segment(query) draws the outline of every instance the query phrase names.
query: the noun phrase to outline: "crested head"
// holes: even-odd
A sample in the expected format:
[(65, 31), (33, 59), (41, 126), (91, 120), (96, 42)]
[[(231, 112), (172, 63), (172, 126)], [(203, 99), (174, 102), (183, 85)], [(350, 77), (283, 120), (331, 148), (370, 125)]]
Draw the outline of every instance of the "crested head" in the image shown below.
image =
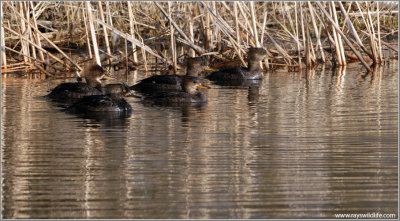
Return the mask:
[(85, 67), (84, 72), (85, 76), (101, 76), (103, 75), (105, 71), (102, 67), (97, 64), (90, 64)]
[(102, 88), (103, 94), (114, 96), (126, 96), (130, 94), (130, 90), (128, 85), (124, 84), (107, 84)]
[(199, 57), (193, 57), (187, 58), (187, 62), (186, 60), (188, 66), (192, 65), (196, 65), (207, 66), (208, 64), (208, 63), (205, 57), (201, 56)]
[(262, 60), (263, 59), (267, 56), (267, 51), (265, 49), (261, 48), (249, 48), (248, 52), (247, 53), (247, 60), (250, 61), (257, 61), (257, 62)]
[(181, 84), (183, 91), (184, 91), (190, 94), (194, 94), (198, 91), (197, 89), (200, 85), (201, 87), (201, 83), (198, 78), (190, 76), (183, 76), (182, 79), (182, 86)]
[(208, 66), (208, 62), (205, 57), (201, 56), (201, 57), (188, 58), (186, 59), (187, 71), (187, 75), (192, 76), (197, 76), (202, 70)]
[(95, 64), (91, 63), (87, 65), (83, 71), (83, 74), (86, 80), (87, 84), (91, 86), (92, 87), (97, 87), (97, 88), (101, 86), (101, 82), (100, 79), (104, 76), (105, 72), (105, 71), (102, 67), (97, 64)]

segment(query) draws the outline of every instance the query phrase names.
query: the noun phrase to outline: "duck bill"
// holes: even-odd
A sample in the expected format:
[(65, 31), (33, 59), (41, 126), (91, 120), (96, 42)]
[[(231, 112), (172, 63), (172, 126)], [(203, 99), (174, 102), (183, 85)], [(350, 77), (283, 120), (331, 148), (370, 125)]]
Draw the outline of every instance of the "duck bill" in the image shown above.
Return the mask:
[(102, 75), (104, 76), (100, 79), (102, 80), (106, 80), (115, 79), (115, 78), (109, 75)]
[(123, 89), (125, 90), (123, 90), (123, 94), (125, 97), (129, 97), (133, 96), (133, 95), (132, 91), (128, 90)]
[(207, 71), (217, 71), (217, 70), (209, 67), (205, 67), (204, 70)]
[(197, 86), (197, 88), (206, 89), (210, 89), (210, 87), (202, 85), (198, 85), (200, 86)]
[(271, 60), (273, 59), (269, 57), (265, 57), (264, 60)]

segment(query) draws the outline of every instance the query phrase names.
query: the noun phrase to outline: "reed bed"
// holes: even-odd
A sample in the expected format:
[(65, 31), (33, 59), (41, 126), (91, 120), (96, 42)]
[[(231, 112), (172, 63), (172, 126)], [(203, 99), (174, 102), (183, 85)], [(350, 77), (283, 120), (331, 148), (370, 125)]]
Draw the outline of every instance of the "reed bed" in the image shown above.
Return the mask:
[[(44, 2), (1, 2), (1, 17), (2, 73), (8, 73), (16, 70), (39, 71), (49, 76), (54, 76), (69, 71), (80, 71), (85, 61), (92, 60), (104, 66), (125, 68), (128, 75), (130, 70), (141, 68), (147, 73), (150, 68), (163, 68), (178, 72), (185, 57), (204, 56), (216, 67), (227, 65), (245, 65), (246, 50), (250, 47), (264, 47), (273, 60), (263, 63), (264, 68), (271, 70), (286, 68), (291, 71), (300, 71), (304, 68), (314, 68), (321, 64), (336, 66), (346, 66), (349, 62), (358, 61), (369, 71), (373, 65), (383, 63), (397, 57), (398, 45), (392, 42), (398, 38), (398, 2), (248, 2), (243, 1), (225, 2), (221, 1), (213, 2)], [(88, 58), (72, 59), (71, 54), (85, 52)]]

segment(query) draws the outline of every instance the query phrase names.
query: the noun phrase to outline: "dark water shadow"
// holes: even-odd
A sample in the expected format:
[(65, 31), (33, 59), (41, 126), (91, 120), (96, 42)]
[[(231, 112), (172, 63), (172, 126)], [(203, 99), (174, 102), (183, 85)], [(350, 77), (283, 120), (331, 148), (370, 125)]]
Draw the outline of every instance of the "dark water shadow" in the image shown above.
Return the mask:
[(90, 120), (100, 124), (103, 126), (110, 127), (121, 126), (126, 127), (129, 123), (129, 118), (131, 117), (132, 113), (133, 112), (88, 112), (84, 113), (66, 113), (68, 114), (72, 114), (80, 118)]
[(262, 80), (232, 80), (228, 81), (213, 81), (212, 84), (230, 88), (235, 89), (243, 89), (249, 87), (260, 87), (262, 83)]

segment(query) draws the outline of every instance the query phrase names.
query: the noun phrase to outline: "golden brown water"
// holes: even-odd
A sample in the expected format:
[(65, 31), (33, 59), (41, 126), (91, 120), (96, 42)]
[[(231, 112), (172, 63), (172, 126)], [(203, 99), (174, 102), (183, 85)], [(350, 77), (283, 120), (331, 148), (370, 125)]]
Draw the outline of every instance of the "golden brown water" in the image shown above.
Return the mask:
[(398, 197), (398, 75), (397, 62), (381, 68), (370, 74), (360, 73), (360, 66), (353, 66), (342, 72), (326, 70), (307, 73), (267, 73), (258, 94), (257, 90), (233, 89), (213, 85), (208, 92), (209, 102), (203, 107), (172, 108), (145, 106), (136, 98), (128, 98), (135, 112), (129, 118), (101, 120), (83, 118), (62, 112), (60, 106), (40, 97), (46, 94), (50, 83), (52, 87), (58, 83), (40, 80), (10, 77), (2, 80), (2, 218), (171, 218), (335, 218), (336, 213), (395, 213), (397, 219)]

